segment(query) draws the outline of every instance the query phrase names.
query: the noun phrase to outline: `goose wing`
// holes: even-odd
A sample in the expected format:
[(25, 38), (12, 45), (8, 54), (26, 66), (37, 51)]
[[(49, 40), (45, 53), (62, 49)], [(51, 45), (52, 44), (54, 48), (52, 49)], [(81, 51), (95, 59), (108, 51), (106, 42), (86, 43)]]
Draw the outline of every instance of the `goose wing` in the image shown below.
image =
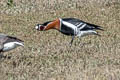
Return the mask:
[(15, 37), (9, 36), (4, 34), (0, 34), (0, 43), (4, 44), (5, 43), (17, 41), (18, 42), (25, 42)]
[(4, 42), (6, 42), (8, 38), (7, 35), (3, 34), (0, 34), (0, 44), (4, 44)]
[(78, 19), (74, 18), (63, 18), (62, 20), (70, 23), (76, 26), (80, 24), (80, 23), (84, 23), (84, 22)]
[(92, 29), (104, 30), (101, 28), (102, 27), (94, 24), (88, 23), (84, 21), (74, 18), (65, 18), (62, 20), (70, 23), (74, 25), (80, 29), (81, 30), (94, 30)]
[(9, 36), (7, 36), (7, 39), (5, 43), (12, 42), (25, 42), (23, 41), (22, 40), (15, 37)]
[(4, 47), (4, 43), (6, 42), (8, 38), (5, 36), (8, 36), (4, 34), (0, 34), (0, 53)]

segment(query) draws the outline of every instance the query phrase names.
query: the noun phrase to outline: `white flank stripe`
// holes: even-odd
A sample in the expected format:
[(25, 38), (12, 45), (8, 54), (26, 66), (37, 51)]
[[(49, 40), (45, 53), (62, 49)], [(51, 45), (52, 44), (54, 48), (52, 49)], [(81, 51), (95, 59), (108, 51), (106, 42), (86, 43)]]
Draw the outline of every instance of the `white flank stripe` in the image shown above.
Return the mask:
[(17, 47), (18, 46), (25, 46), (21, 43), (19, 42), (11, 42), (4, 44), (3, 52), (4, 51), (8, 51), (13, 49)]
[(24, 44), (19, 42), (14, 42), (14, 43), (19, 45), (20, 46), (24, 46)]
[(74, 25), (65, 21), (62, 21), (62, 23), (68, 27), (72, 28), (74, 30), (78, 27)]
[(79, 29), (80, 29), (80, 30), (84, 28), (87, 24), (82, 25)]
[(97, 34), (97, 32), (92, 30), (87, 30), (89, 31), (80, 31), (77, 36), (82, 37), (88, 35)]
[(83, 23), (81, 23), (77, 25), (77, 27), (81, 26)]
[(68, 27), (73, 29), (74, 31), (74, 35), (76, 35), (78, 33), (77, 26), (74, 25), (65, 21), (62, 21), (62, 23)]

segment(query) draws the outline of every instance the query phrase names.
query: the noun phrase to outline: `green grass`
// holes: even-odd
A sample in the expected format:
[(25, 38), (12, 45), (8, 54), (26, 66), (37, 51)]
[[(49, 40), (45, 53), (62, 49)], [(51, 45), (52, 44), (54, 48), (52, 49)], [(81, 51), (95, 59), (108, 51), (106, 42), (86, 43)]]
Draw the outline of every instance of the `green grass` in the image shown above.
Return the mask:
[[(6, 55), (11, 58), (1, 59), (0, 62), (0, 80), (54, 80), (111, 80), (109, 79), (115, 80), (119, 80), (120, 78), (120, 37), (119, 16), (120, 12), (119, 10), (120, 8), (119, 3), (112, 1), (115, 3), (110, 3), (106, 5), (106, 4), (101, 7), (101, 4), (97, 5), (93, 2), (94, 3), (89, 3), (85, 6), (80, 6), (80, 5), (73, 9), (70, 9), (72, 8), (57, 10), (59, 9), (50, 8), (53, 10), (45, 10), (26, 13), (25, 12), (21, 13), (12, 13), (14, 14), (8, 13), (5, 14), (1, 13), (0, 16), (0, 32), (3, 33), (10, 35), (15, 36), (25, 41), (25, 46), (24, 48), (20, 47), (16, 49), (9, 52), (4, 53), (4, 55)], [(74, 41), (72, 47), (69, 47), (68, 44), (70, 42), (71, 38), (70, 36), (66, 36), (62, 34), (55, 30), (51, 30), (44, 32), (40, 32), (35, 30), (34, 27), (37, 23), (42, 23), (49, 20), (53, 20), (60, 17), (73, 17), (81, 19), (88, 22), (96, 24), (101, 26), (106, 30), (104, 31), (99, 31), (99, 34), (103, 35), (101, 37), (95, 36), (88, 36), (81, 39), (77, 38)], [(81, 44), (86, 44), (82, 46), (81, 45)], [(16, 1), (14, 3), (18, 4)], [(64, 4), (67, 4), (66, 1)], [(70, 2), (68, 1), (68, 3), (72, 3)], [(60, 6), (63, 7), (67, 5), (65, 5), (64, 6)]]

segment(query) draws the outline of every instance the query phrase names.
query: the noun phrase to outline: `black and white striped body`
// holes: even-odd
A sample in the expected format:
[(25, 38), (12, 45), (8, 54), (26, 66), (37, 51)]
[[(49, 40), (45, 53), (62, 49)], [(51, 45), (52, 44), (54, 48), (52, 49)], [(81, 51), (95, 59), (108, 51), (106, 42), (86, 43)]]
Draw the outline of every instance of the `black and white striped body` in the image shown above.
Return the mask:
[(99, 26), (94, 25), (89, 23), (87, 23), (78, 19), (72, 18), (63, 18), (65, 19), (60, 19), (61, 25), (60, 23), (61, 28), (60, 26), (60, 32), (62, 32), (64, 34), (74, 36), (79, 36), (80, 37), (91, 34), (96, 34), (98, 33), (94, 30), (99, 29), (100, 29)]
[(0, 34), (0, 52), (4, 52), (14, 49), (19, 46), (24, 46), (23, 41), (17, 38), (5, 35), (6, 34)]

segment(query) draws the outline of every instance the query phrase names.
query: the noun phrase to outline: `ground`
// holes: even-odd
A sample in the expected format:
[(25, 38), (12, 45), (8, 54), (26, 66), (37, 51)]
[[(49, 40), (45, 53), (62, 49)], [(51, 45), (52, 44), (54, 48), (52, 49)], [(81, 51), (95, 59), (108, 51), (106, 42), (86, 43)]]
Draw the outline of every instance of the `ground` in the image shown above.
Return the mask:
[[(35, 0), (34, 2), (25, 0), (15, 0), (13, 1), (13, 5), (9, 5), (8, 6), (7, 1), (1, 0), (0, 5), (0, 32), (3, 33), (13, 36), (17, 37), (23, 40), (24, 40), (25, 47), (20, 47), (11, 51), (3, 53), (3, 54), (8, 57), (4, 59), (0, 59), (0, 80), (120, 80), (120, 25), (120, 5), (119, 0), (102, 0), (100, 1), (94, 0), (88, 1), (90, 0), (64, 0), (66, 1), (60, 0), (53, 0), (49, 1), (45, 0), (41, 2), (40, 1), (42, 0)], [(70, 42), (71, 38), (70, 36), (66, 36), (55, 30), (51, 30), (43, 32), (37, 31), (34, 28), (37, 23), (42, 23), (46, 21), (53, 20), (57, 18), (64, 18), (66, 17), (72, 17), (80, 19), (90, 23), (96, 24), (101, 26), (105, 30), (103, 31), (98, 31), (98, 32), (101, 36), (102, 37), (96, 36), (87, 36), (80, 39), (81, 38), (75, 38), (75, 39), (72, 46), (71, 47), (67, 44)]]

